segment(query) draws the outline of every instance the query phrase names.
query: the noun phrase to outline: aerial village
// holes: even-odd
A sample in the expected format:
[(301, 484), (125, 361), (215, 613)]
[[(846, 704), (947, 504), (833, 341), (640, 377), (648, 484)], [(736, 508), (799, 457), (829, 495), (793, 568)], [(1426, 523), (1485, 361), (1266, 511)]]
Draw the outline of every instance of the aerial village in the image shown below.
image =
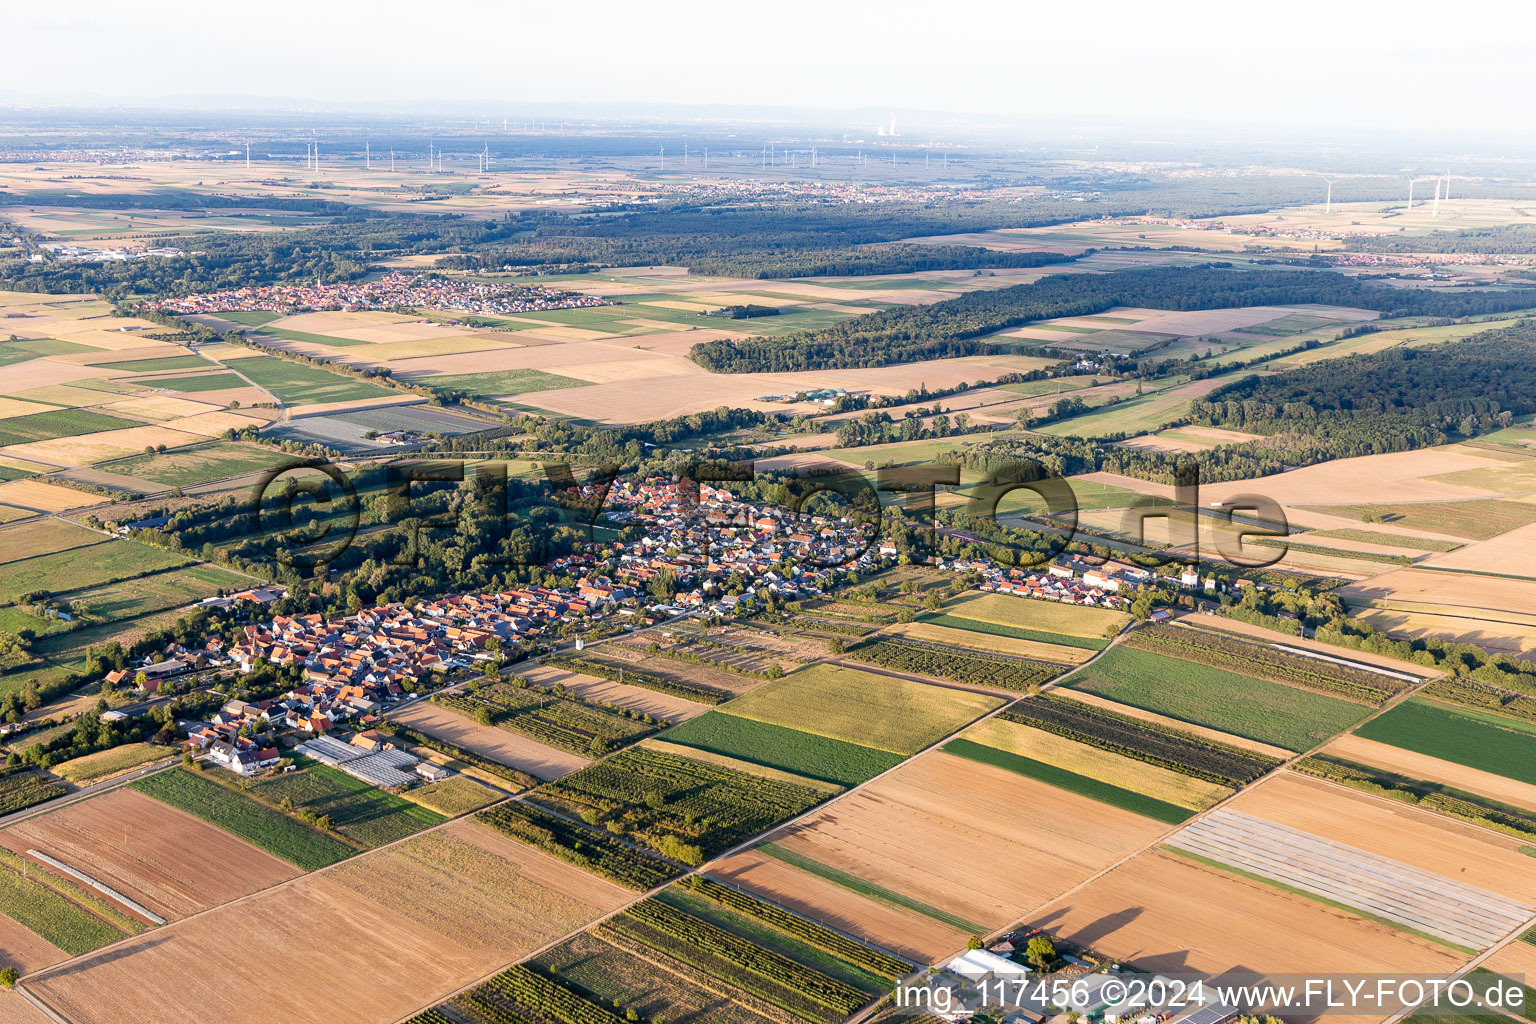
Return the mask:
[[(740, 501), (728, 490), (699, 483), (695, 501), (687, 486), (667, 477), (620, 483), (606, 496), (604, 521), (613, 526), (642, 525), (642, 538), (554, 560), (546, 569), (575, 579), (575, 586), (530, 585), (497, 593), (457, 594), (371, 608), (339, 618), (282, 615), (246, 624), (232, 646), (213, 636), (198, 650), (174, 643), (142, 665), (110, 674), (107, 683), (134, 683), (148, 696), (168, 678), (206, 668), (235, 668), (244, 675), (263, 665), (302, 671), (302, 682), (281, 695), (256, 701), (231, 700), (208, 720), (180, 722), (193, 748), (240, 775), (255, 775), (279, 765), (278, 733), (302, 741), (298, 751), (386, 789), (409, 785), (441, 770), (394, 750), (370, 728), (388, 708), (476, 668), (492, 674), (501, 667), (504, 652), (558, 645), (561, 639), (624, 631), (683, 616), (730, 618), (747, 599), (802, 600), (824, 596), (851, 571), (868, 571), (895, 561), (895, 545), (868, 539), (850, 520)], [(1038, 568), (1007, 567), (987, 559), (933, 559), (938, 569), (971, 575), (977, 590), (1064, 603), (1122, 609), (1132, 603), (1127, 594), (1154, 574), (1126, 563), (1065, 557)], [(210, 601), (259, 609), (284, 595), (267, 587)], [(1202, 587), (1201, 576), (1191, 567), (1178, 580), (1185, 589)], [(663, 598), (652, 585), (663, 576), (672, 583)], [(347, 742), (328, 737), (356, 731)]]

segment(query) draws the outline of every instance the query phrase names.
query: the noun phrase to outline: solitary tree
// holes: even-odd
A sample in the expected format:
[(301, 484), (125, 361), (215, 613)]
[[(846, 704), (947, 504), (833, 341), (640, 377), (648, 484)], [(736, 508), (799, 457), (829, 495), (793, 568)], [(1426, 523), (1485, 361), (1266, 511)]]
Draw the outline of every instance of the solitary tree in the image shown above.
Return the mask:
[(1036, 970), (1043, 973), (1056, 958), (1057, 952), (1053, 942), (1047, 936), (1035, 936), (1030, 939), (1026, 946), (1026, 958), (1035, 966)]

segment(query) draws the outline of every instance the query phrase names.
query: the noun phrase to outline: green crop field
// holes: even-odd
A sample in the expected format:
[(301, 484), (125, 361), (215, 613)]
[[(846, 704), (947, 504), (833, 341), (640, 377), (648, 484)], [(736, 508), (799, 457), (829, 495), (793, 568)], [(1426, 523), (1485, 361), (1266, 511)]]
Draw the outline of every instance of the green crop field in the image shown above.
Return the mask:
[(886, 751), (721, 712), (713, 711), (682, 724), (663, 734), (665, 740), (808, 777), (847, 786), (862, 782), (899, 763), (903, 757)]
[(1413, 698), (1400, 704), (1355, 731), (1359, 736), (1526, 783), (1536, 784), (1536, 728), (1510, 719), (1447, 707), (1419, 698)]
[(949, 741), (941, 748), (943, 752), (1010, 771), (1112, 806), (1170, 824), (1179, 824), (1197, 812), (1007, 751), (961, 738)]
[(474, 374), (432, 376), (412, 378), (411, 383), (439, 391), (456, 390), (479, 398), (493, 398), (530, 392), (588, 386), (590, 382), (533, 369), (513, 369)]
[(1027, 396), (1034, 396), (1072, 391), (1091, 386), (1098, 381), (1095, 377), (1059, 377), (1039, 380), (1009, 383), (998, 385), (1000, 389)]
[(52, 355), (64, 355), (100, 351), (87, 346), (55, 339), (25, 339), (0, 343), (0, 367)]
[(479, 810), (503, 798), (502, 794), (495, 792), (465, 776), (459, 775), (407, 791), (409, 800), (445, 817), (455, 817)]
[(347, 858), (355, 852), (352, 847), (240, 792), (220, 784), (198, 772), (179, 767), (132, 783), (132, 788), (210, 823), (307, 871), (321, 868)]
[(1189, 407), (1192, 397), (1177, 388), (1129, 398), (1084, 414), (1047, 424), (1039, 428), (1041, 433), (1056, 436), (1070, 436), (1094, 438), (1117, 434), (1136, 434), (1152, 432), (1184, 415)]
[(329, 819), (337, 832), (366, 847), (372, 848), (400, 839), (447, 820), (444, 816), (325, 765), (313, 764), (301, 771), (281, 774), (265, 779), (240, 783), (254, 796), (274, 806), (280, 805), (286, 797), (295, 807)]
[(29, 558), (106, 542), (107, 538), (96, 532), (58, 519), (42, 518), (25, 523), (0, 529), (0, 565), (23, 561)]
[(158, 378), (153, 381), (154, 387), (185, 393), (192, 393), (248, 387), (245, 381), (232, 373), (224, 372), (203, 375), (171, 378)]
[(152, 455), (140, 455), (100, 465), (96, 469), (127, 477), (146, 480), (172, 487), (185, 487), (274, 468), (297, 464), (291, 456), (267, 449), (225, 441), (216, 441)]
[(1308, 749), (1364, 718), (1369, 708), (1338, 699), (1144, 651), (1115, 646), (1069, 679), (1068, 686), (1122, 703), (1182, 720), (1299, 751)]
[(1357, 529), (1342, 528), (1318, 531), (1309, 531), (1299, 535), (1302, 539), (1315, 538), (1325, 538), (1368, 543), (1389, 547), (1423, 551), (1448, 552), (1460, 547), (1458, 543), (1436, 539), (1407, 537), (1400, 535)]
[(23, 594), (41, 590), (58, 593), (94, 586), (157, 570), (163, 570), (190, 564), (185, 557), (126, 540), (120, 540), (92, 546), (87, 558), (77, 550), (65, 550), (0, 565), (0, 601), (14, 601)]
[(63, 409), (0, 420), (0, 445), (11, 445), (141, 426), (139, 422), (80, 409)]
[(816, 663), (756, 689), (722, 706), (727, 713), (904, 755), (913, 754), (1004, 702), (1001, 698), (825, 664)]
[(271, 338), (332, 347), (351, 347), (370, 346), (370, 342), (329, 335), (269, 327), (265, 327), (260, 331), (261, 335)]
[(322, 368), (293, 362), (275, 356), (256, 356), (231, 360), (232, 368), (275, 396), (285, 404), (297, 406), (345, 402), (394, 396), (399, 392), (371, 382), (334, 373)]
[(966, 593), (948, 602), (942, 610), (945, 614), (981, 622), (1086, 638), (1100, 639), (1113, 636), (1132, 620), (1127, 613), (1108, 609), (1020, 597), (1006, 594)]
[(210, 361), (194, 355), (186, 355), (119, 361), (108, 361), (94, 362), (89, 365), (103, 369), (133, 373), (148, 373), (181, 370), (211, 368)]
[(269, 311), (230, 311), (216, 314), (219, 319), (251, 327), (258, 327), (283, 318), (286, 314)]

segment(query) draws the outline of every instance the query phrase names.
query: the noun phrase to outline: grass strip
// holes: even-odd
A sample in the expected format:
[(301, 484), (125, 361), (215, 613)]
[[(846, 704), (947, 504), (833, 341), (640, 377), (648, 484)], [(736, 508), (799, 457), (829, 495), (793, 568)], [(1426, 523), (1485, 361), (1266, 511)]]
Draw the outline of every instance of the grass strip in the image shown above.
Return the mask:
[(962, 738), (951, 740), (941, 751), (1013, 772), (1109, 805), (1170, 824), (1179, 824), (1191, 817), (1197, 812), (1029, 758)]
[(840, 886), (859, 895), (902, 909), (909, 910), (970, 934), (983, 935), (989, 930), (984, 926), (949, 913), (820, 862), (775, 843), (768, 843), (755, 848), (764, 854)]

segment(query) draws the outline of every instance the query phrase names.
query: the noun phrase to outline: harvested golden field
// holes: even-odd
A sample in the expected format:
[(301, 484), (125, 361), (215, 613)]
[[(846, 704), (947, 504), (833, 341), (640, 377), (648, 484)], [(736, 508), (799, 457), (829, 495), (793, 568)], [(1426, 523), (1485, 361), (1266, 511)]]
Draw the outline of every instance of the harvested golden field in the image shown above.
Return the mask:
[(1451, 642), (1475, 644), (1491, 652), (1527, 658), (1536, 653), (1536, 627), (1527, 616), (1512, 612), (1496, 615), (1489, 613), (1448, 614), (1414, 608), (1406, 610), (1361, 610), (1353, 616), (1395, 639), (1435, 638)]
[(1536, 860), (1520, 852), (1521, 841), (1426, 810), (1285, 770), (1267, 777), (1239, 794), (1226, 808), (1274, 822), (1428, 871), (1453, 876), (1457, 881), (1508, 897), (1526, 898), (1536, 889)]
[(141, 426), (14, 445), (3, 449), (7, 454), (63, 467), (77, 467), (143, 453), (146, 447), (164, 445), (170, 449), (206, 440), (204, 435), (183, 432), (166, 426)]
[(66, 385), (75, 381), (105, 376), (99, 368), (67, 364), (44, 358), (7, 365), (5, 374), (0, 377), (0, 394), (9, 395), (34, 389), (58, 385)]
[(58, 410), (59, 406), (37, 403), (9, 398), (0, 398), (0, 420), (42, 412)]
[(1191, 809), (1203, 809), (1230, 795), (1232, 789), (1084, 744), (1016, 722), (995, 717), (976, 724), (963, 734), (964, 738), (1062, 768), (1066, 770)]
[(1536, 812), (1536, 786), (1405, 749), (1346, 733), (1331, 742), (1321, 752), (1352, 762), (1381, 769), (1413, 779), (1438, 782), (1457, 789)]
[(844, 887), (751, 849), (719, 861), (710, 868), (709, 874), (761, 895), (825, 925), (845, 932), (922, 963), (930, 963), (965, 947), (969, 933), (916, 912), (863, 896)]
[(1516, 528), (1491, 539), (1467, 544), (1454, 551), (1434, 554), (1424, 560), (1423, 564), (1436, 567), (1509, 574), (1536, 576), (1536, 523)]
[(174, 396), (167, 393), (146, 393), (132, 398), (109, 402), (99, 407), (105, 413), (161, 423), (213, 411), (213, 407), (204, 403)]
[[(1040, 927), (1151, 971), (1210, 974), (1239, 969), (1261, 973), (1396, 974), (1453, 971), (1468, 959), (1449, 948), (1311, 899), (1161, 849), (1143, 853), (1025, 919), (1028, 927)], [(1355, 1020), (1329, 1016), (1328, 1021)]]
[(1481, 965), (1494, 972), (1509, 977), (1523, 978), (1528, 986), (1536, 977), (1536, 945), (1518, 940), (1509, 943), (1490, 957)]
[[(989, 765), (935, 751), (916, 758), (889, 775), (820, 809), (776, 838), (777, 844), (823, 864), (989, 928), (1000, 927), (1168, 831), (1164, 824)], [(1020, 870), (1027, 864), (1050, 864), (1050, 870)], [(1047, 815), (1021, 812), (1030, 807), (1051, 809)]]
[(547, 781), (555, 779), (585, 766), (588, 759), (535, 741), (520, 734), (491, 726), (481, 726), (468, 717), (429, 701), (421, 701), (391, 716), (392, 720), (514, 768), (527, 772)]
[(896, 624), (885, 631), (920, 640), (1070, 665), (1082, 664), (1096, 653), (1092, 650), (1017, 638), (978, 633), (972, 631), (920, 622)]
[(1454, 448), (1436, 448), (1335, 460), (1255, 480), (1202, 484), (1201, 501), (1225, 500), (1237, 494), (1258, 492), (1283, 505), (1322, 505), (1441, 500), (1486, 497), (1486, 492), (1474, 488), (1427, 481), (1423, 478), (1464, 469), (1497, 467), (1496, 459), (1473, 456)]
[(133, 790), (124, 788), (72, 804), (0, 831), (0, 844), (21, 855), (31, 848), (55, 858), (120, 891), (169, 920), (176, 920), (271, 886), (299, 874), (298, 869), (194, 817)]
[(1286, 760), (1296, 756), (1293, 751), (1211, 728), (1171, 718), (1128, 705), (1118, 703), (1091, 693), (1067, 688), (1057, 688), (1052, 691), (1052, 695), (1079, 701), (1125, 715), (1233, 746), (1239, 747)]
[(1487, 576), (1433, 571), (1415, 568), (1403, 568), (1342, 588), (1338, 594), (1352, 605), (1365, 604), (1397, 610), (1501, 621), (1536, 623), (1536, 581), (1496, 578)]
[(539, 664), (520, 673), (534, 684), (545, 687), (562, 686), (571, 694), (582, 699), (620, 707), (674, 723), (681, 722), (710, 710), (710, 706), (648, 689)]
[(102, 503), (103, 498), (89, 493), (34, 480), (15, 480), (0, 484), (0, 502), (19, 507), (46, 512), (58, 512)]
[[(625, 890), (464, 819), (386, 849), (298, 879), (243, 902), (161, 928), (82, 959), (66, 970), (29, 979), (26, 987), (65, 1018), (95, 1024), (191, 1024), (206, 1021), (210, 1005), (229, 1008), (231, 1019), (333, 1024), (390, 1021), (407, 1016), (633, 898)], [(357, 978), (367, 984), (274, 984), (273, 978)]]

